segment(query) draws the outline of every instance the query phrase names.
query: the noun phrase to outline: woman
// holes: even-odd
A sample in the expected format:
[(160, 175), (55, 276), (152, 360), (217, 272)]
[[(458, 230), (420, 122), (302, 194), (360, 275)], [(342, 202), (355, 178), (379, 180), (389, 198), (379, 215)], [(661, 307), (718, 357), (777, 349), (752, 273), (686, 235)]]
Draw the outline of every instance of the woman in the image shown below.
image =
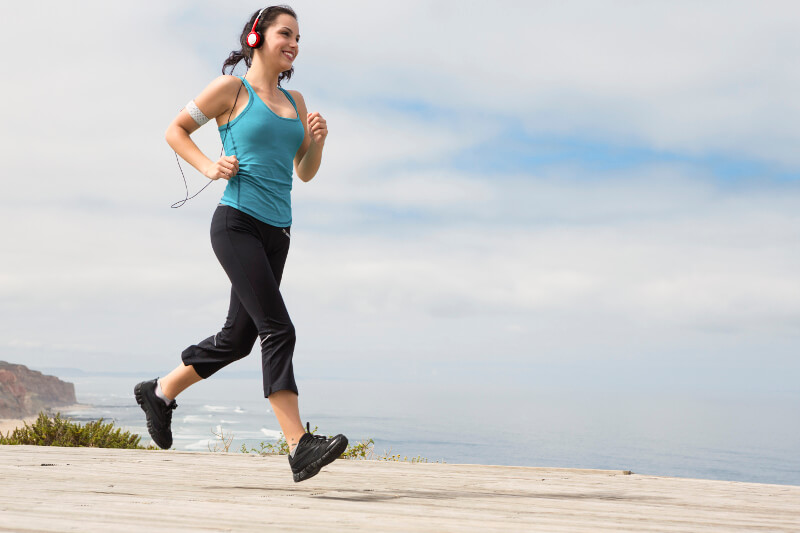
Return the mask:
[[(301, 93), (285, 90), (279, 86), (292, 75), (300, 37), (296, 15), (289, 6), (273, 6), (253, 13), (240, 36), (241, 50), (232, 52), (223, 65), (223, 73), (182, 110), (167, 129), (166, 139), (175, 152), (210, 179), (229, 181), (221, 201), (213, 215), (211, 227), (212, 248), (232, 283), (228, 317), (220, 332), (182, 351), (182, 364), (163, 378), (136, 384), (135, 398), (145, 412), (149, 433), (157, 445), (164, 449), (172, 446), (171, 415), (176, 406), (175, 397), (188, 387), (249, 354), (257, 337), (260, 341), (264, 390), (290, 447), (289, 459), (295, 483), (312, 477), (346, 450), (347, 438), (340, 434), (330, 440), (303, 429), (298, 408), (298, 392), (291, 365), (296, 334), (278, 289), (290, 243), (292, 163), (298, 177), (306, 183), (314, 177), (319, 167), (327, 131), (326, 121), (318, 112), (308, 113)], [(204, 155), (189, 136), (210, 118), (216, 118), (226, 155), (215, 162)], [(226, 67), (232, 68), (242, 59), (249, 68), (242, 78), (224, 74)]]

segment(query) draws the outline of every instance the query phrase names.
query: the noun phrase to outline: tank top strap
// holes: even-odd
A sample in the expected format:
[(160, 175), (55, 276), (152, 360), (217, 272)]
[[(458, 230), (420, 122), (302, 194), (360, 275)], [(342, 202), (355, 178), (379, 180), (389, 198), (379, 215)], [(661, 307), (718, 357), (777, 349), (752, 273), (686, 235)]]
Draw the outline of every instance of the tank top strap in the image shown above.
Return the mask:
[(248, 92), (248, 93), (251, 97), (251, 99), (254, 92), (254, 91), (244, 76), (239, 76)]
[(292, 104), (294, 108), (298, 118), (300, 118), (299, 116), (299, 112), (297, 109), (296, 103), (292, 97), (289, 92), (281, 87), (277, 87), (285, 94)]

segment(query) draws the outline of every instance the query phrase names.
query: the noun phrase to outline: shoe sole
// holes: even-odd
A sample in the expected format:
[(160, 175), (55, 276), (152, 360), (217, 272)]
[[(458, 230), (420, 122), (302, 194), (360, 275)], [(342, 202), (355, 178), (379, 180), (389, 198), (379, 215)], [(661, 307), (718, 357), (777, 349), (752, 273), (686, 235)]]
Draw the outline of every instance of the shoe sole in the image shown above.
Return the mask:
[(322, 468), (335, 460), (346, 450), (348, 443), (347, 438), (343, 436), (336, 444), (331, 446), (320, 458), (306, 466), (301, 472), (293, 473), (293, 478), (295, 482), (299, 482), (309, 479), (319, 473)]
[(146, 422), (147, 428), (151, 438), (156, 445), (163, 449), (167, 449), (172, 446), (164, 447), (157, 442), (153, 436), (154, 431), (152, 426), (150, 414), (146, 405), (143, 398), (143, 393), (141, 389), (141, 383), (136, 385), (134, 389), (134, 393), (137, 404), (141, 407), (144, 412), (146, 416)]

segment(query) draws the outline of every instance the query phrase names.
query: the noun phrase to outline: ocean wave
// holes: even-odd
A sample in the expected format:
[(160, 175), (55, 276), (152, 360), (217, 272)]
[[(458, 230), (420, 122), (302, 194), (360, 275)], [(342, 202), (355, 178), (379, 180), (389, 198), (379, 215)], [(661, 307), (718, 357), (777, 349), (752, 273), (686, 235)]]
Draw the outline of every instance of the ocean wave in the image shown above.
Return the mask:
[(267, 429), (262, 427), (260, 431), (264, 435), (269, 438), (278, 441), (282, 436), (283, 435), (281, 431)]
[(213, 419), (213, 415), (186, 415), (181, 419), (183, 423), (187, 424), (190, 423), (209, 423)]
[(209, 431), (206, 433), (202, 433), (196, 431), (190, 434), (181, 435), (179, 438), (175, 436), (175, 442), (181, 441), (182, 442), (203, 439), (207, 439), (213, 441), (219, 440), (215, 437), (214, 437), (212, 432), (213, 428), (209, 428)]
[(183, 450), (194, 451), (208, 451), (209, 446), (213, 446), (214, 439), (203, 439), (187, 445), (182, 446)]
[(229, 407), (221, 406), (209, 405), (205, 405), (202, 407), (206, 410), (214, 412), (224, 412), (230, 410), (230, 408)]

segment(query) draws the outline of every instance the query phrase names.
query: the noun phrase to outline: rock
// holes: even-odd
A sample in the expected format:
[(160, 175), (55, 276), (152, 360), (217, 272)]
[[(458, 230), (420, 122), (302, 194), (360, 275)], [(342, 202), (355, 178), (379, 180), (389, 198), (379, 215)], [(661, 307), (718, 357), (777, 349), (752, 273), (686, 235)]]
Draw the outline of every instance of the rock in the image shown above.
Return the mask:
[(53, 407), (76, 404), (74, 384), (62, 381), (54, 376), (47, 376), (37, 371), (28, 369), (26, 366), (0, 361), (0, 418), (22, 418), (35, 415), (41, 411)]

